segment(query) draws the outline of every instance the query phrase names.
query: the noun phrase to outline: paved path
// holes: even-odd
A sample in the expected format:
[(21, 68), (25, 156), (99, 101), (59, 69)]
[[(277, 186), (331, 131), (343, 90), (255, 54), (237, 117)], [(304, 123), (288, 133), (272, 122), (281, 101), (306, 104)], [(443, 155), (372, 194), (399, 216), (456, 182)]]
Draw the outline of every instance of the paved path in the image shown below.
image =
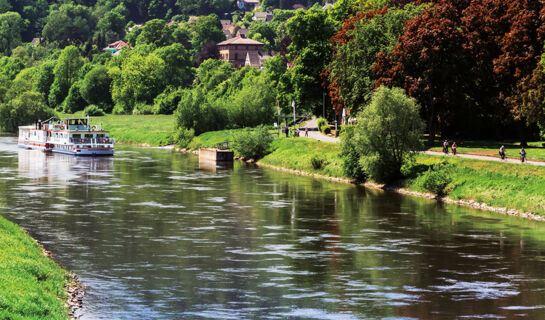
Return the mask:
[(305, 128), (309, 128), (308, 134), (308, 138), (309, 138), (321, 141), (333, 143), (337, 143), (340, 142), (340, 139), (336, 137), (333, 137), (325, 135), (318, 131), (317, 126), (317, 120), (318, 119), (314, 118), (305, 123), (300, 131), (300, 137), (305, 137)]
[(434, 151), (425, 151), (424, 153), (426, 154), (439, 156), (450, 157), (454, 157), (470, 159), (490, 161), (511, 163), (526, 164), (540, 166), (545, 166), (545, 161), (537, 161), (529, 160), (525, 163), (521, 163), (519, 159), (512, 158), (508, 158), (504, 160), (498, 157), (486, 156), (467, 154), (462, 154), (458, 153), (455, 157), (450, 152), (448, 156), (442, 152)]

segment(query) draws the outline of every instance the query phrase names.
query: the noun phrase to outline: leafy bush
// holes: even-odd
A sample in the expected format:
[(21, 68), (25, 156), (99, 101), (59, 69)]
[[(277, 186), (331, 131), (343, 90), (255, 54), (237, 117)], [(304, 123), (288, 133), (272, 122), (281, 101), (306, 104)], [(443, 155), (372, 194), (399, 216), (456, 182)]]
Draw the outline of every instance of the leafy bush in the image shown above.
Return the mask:
[(371, 101), (360, 114), (352, 136), (352, 141), (343, 140), (343, 143), (350, 143), (358, 157), (362, 169), (366, 175), (376, 181), (391, 182), (400, 177), (402, 164), (421, 148), (420, 138), (424, 125), (419, 114), (419, 107), (414, 99), (406, 96), (403, 89), (396, 88), (379, 87), (373, 95)]
[(316, 170), (320, 170), (324, 168), (327, 164), (328, 163), (326, 159), (320, 156), (314, 156), (310, 159), (312, 167)]
[(448, 194), (448, 188), (452, 181), (452, 179), (450, 176), (450, 164), (446, 163), (438, 163), (429, 168), (420, 178), (420, 182), (423, 188), (428, 191), (433, 193), (439, 196), (443, 196)]
[(323, 129), (322, 133), (325, 134), (330, 134), (331, 132), (331, 128), (327, 125), (323, 127)]
[(154, 107), (153, 105), (149, 105), (145, 103), (137, 103), (134, 108), (133, 113), (135, 115), (149, 115), (154, 114)]
[(273, 138), (266, 127), (261, 126), (253, 130), (247, 129), (240, 133), (235, 135), (233, 145), (232, 147), (236, 154), (246, 159), (252, 159), (256, 160), (260, 159), (270, 152), (270, 146), (273, 140)]
[(331, 129), (328, 124), (327, 120), (321, 117), (319, 119), (318, 117), (317, 124), (318, 130), (322, 133), (327, 134), (331, 133)]
[(61, 105), (62, 109), (65, 113), (73, 113), (84, 109), (87, 103), (83, 98), (80, 92), (81, 82), (79, 81), (73, 84), (69, 90), (68, 95)]
[(181, 99), (182, 92), (180, 89), (176, 90), (170, 87), (169, 87), (154, 99), (154, 114), (172, 114), (176, 109)]
[(181, 127), (176, 132), (174, 136), (174, 139), (177, 145), (182, 148), (187, 148), (189, 145), (193, 140), (195, 136), (194, 131), (194, 129), (188, 129)]
[(359, 154), (356, 149), (354, 134), (354, 126), (346, 126), (343, 130), (341, 137), (341, 157), (343, 161), (343, 173), (347, 176), (354, 179), (358, 182), (362, 182), (365, 181), (366, 177), (364, 172), (359, 161)]
[(105, 114), (105, 113), (102, 109), (95, 105), (89, 105), (89, 106), (85, 108), (83, 112), (85, 116), (104, 116)]

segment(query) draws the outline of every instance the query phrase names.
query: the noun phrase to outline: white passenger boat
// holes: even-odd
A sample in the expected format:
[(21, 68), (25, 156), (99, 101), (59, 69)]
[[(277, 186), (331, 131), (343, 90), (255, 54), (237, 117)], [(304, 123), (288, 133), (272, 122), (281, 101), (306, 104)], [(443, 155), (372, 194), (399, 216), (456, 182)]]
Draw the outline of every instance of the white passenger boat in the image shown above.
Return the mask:
[(77, 118), (61, 120), (56, 118), (52, 118), (45, 121), (39, 121), (31, 126), (19, 126), (18, 146), (22, 148), (41, 150), (47, 152), (54, 152), (82, 156), (110, 156), (114, 154), (114, 147), (115, 141), (109, 137), (109, 133), (96, 126), (91, 126), (88, 119), (82, 118)]

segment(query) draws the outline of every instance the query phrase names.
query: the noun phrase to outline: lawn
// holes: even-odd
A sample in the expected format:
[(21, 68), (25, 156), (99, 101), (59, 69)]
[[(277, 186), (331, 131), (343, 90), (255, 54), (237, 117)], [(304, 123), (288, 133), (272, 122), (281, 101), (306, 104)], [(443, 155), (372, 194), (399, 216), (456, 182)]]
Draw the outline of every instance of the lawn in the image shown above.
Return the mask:
[[(117, 142), (124, 143), (139, 144), (143, 144), (151, 146), (157, 146), (166, 145), (174, 143), (173, 139), (175, 124), (175, 117), (172, 115), (107, 115), (99, 117), (91, 117), (91, 124), (99, 126), (102, 125), (103, 129), (109, 131), (111, 137), (115, 138)], [(62, 118), (77, 117), (83, 117), (82, 111), (74, 114), (61, 114), (58, 116)]]
[(64, 305), (67, 298), (65, 286), (69, 280), (68, 273), (43, 254), (42, 250), (34, 240), (16, 225), (0, 217), (0, 319), (68, 319), (68, 310)]
[[(449, 197), (455, 199), (473, 200), (497, 207), (502, 207), (540, 214), (545, 214), (545, 168), (527, 165), (457, 158), (448, 158), (426, 155), (418, 155), (415, 160), (424, 169), (428, 166), (441, 161), (447, 161), (453, 165), (450, 175), (453, 180)], [(418, 176), (400, 181), (401, 186), (412, 190), (424, 192)]]

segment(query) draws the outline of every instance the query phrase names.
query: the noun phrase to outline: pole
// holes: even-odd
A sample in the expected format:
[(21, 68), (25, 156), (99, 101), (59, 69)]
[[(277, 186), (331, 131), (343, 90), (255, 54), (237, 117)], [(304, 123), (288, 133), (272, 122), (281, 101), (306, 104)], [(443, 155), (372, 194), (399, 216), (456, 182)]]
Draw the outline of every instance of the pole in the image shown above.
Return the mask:
[(279, 130), (278, 137), (282, 136), (281, 135), (281, 128), (280, 113), (279, 100), (277, 100), (277, 111), (278, 123), (277, 121)]
[(295, 107), (295, 102), (296, 101), (292, 100), (293, 116), (293, 127), (295, 131), (296, 118)]
[(327, 93), (323, 92), (323, 118), (325, 118), (325, 104), (326, 94)]

